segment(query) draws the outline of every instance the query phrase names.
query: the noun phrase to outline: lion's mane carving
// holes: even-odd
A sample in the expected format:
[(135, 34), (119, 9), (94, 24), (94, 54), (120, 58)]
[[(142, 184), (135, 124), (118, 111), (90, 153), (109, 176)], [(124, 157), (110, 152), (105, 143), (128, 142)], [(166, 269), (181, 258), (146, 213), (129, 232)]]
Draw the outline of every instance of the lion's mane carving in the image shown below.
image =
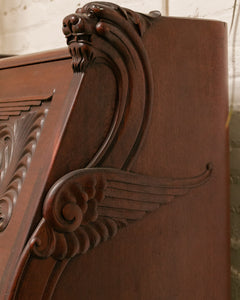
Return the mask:
[[(148, 15), (144, 15), (119, 6), (112, 3), (104, 2), (91, 2), (80, 8), (75, 13), (68, 16), (63, 20), (63, 32), (67, 39), (67, 43), (69, 46), (70, 53), (73, 58), (73, 70), (76, 72), (85, 72), (88, 65), (95, 61), (98, 54), (97, 53), (101, 48), (101, 41), (99, 44), (99, 40), (104, 41), (109, 41), (115, 38), (119, 39), (119, 42), (125, 43), (127, 45), (121, 37), (122, 33), (136, 45), (138, 45), (139, 38), (142, 37), (146, 29), (151, 23), (151, 19), (160, 15), (160, 13), (156, 11), (152, 12)], [(117, 43), (116, 46), (118, 48)]]

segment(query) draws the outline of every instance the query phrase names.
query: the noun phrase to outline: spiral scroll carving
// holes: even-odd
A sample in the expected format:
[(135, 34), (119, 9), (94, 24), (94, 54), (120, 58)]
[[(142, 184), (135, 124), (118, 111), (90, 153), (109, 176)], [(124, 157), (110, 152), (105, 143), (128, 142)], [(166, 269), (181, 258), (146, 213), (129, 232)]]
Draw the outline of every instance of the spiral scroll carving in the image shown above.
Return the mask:
[(34, 153), (43, 125), (45, 119), (47, 114), (47, 109), (43, 112), (36, 112), (30, 113), (23, 117), (16, 120), (12, 125), (8, 123), (1, 123), (0, 126), (0, 232), (6, 228), (9, 222), (15, 205), (20, 192)]
[(34, 253), (39, 257), (45, 257), (52, 256), (56, 259), (60, 260), (74, 256), (77, 254), (82, 254), (95, 247), (102, 241), (106, 240), (115, 235), (120, 227), (126, 225), (124, 221), (120, 220), (116, 220), (109, 218), (104, 218), (98, 215), (98, 207), (105, 197), (105, 191), (107, 183), (104, 176), (84, 174), (80, 179), (77, 175), (66, 182), (62, 181), (55, 185), (48, 195), (44, 205), (43, 214), (44, 218), (39, 226), (35, 235), (31, 242), (31, 246)]

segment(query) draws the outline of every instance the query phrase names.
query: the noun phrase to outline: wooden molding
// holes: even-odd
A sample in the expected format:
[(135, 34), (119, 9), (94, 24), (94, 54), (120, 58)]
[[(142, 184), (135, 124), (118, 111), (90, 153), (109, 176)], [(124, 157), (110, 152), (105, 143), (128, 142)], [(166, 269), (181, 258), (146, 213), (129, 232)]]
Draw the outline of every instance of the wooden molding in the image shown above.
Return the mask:
[(50, 95), (38, 95), (19, 97), (1, 98), (0, 96), (0, 121), (7, 120), (12, 116), (19, 116), (23, 113), (21, 112), (26, 112), (30, 111), (33, 107), (37, 107), (41, 106), (43, 102), (47, 102), (51, 101), (55, 91)]

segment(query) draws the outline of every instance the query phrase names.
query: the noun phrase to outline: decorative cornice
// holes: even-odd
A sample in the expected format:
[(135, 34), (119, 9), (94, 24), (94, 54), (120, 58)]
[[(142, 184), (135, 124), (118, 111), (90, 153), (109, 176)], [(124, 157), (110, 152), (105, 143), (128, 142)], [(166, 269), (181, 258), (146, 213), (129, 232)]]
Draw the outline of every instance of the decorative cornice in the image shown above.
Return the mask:
[(96, 247), (99, 243), (107, 240), (115, 235), (119, 229), (144, 217), (146, 214), (158, 209), (162, 205), (170, 204), (175, 198), (186, 194), (189, 190), (197, 187), (205, 183), (209, 179), (212, 172), (212, 166), (209, 164), (204, 172), (198, 176), (183, 179), (165, 178), (154, 178), (129, 172), (113, 169), (83, 169), (72, 172), (60, 179), (52, 188), (45, 199), (43, 211), (43, 218), (33, 235), (30, 241), (30, 247), (32, 251), (37, 257), (46, 258), (50, 256), (58, 260), (73, 257), (77, 254), (82, 254), (87, 252), (91, 248)]
[(43, 102), (46, 102), (51, 101), (52, 97), (55, 92), (55, 89), (51, 94), (43, 96), (44, 95), (30, 96), (16, 97), (4, 98), (0, 97), (0, 121), (6, 121), (10, 119), (8, 118), (15, 116), (19, 116), (24, 112), (30, 111), (33, 107), (37, 107), (42, 105)]

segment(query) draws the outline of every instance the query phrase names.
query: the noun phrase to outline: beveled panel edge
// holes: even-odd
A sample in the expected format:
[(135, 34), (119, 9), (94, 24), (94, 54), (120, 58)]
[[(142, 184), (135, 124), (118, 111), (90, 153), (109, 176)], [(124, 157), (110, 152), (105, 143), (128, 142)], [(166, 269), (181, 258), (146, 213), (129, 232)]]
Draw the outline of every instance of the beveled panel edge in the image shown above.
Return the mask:
[(41, 52), (30, 54), (22, 55), (11, 57), (5, 58), (0, 60), (0, 70), (12, 68), (20, 67), (28, 65), (38, 64), (47, 62), (54, 61), (69, 59), (71, 58), (67, 47), (63, 47), (65, 48), (61, 48), (54, 50), (49, 50)]

